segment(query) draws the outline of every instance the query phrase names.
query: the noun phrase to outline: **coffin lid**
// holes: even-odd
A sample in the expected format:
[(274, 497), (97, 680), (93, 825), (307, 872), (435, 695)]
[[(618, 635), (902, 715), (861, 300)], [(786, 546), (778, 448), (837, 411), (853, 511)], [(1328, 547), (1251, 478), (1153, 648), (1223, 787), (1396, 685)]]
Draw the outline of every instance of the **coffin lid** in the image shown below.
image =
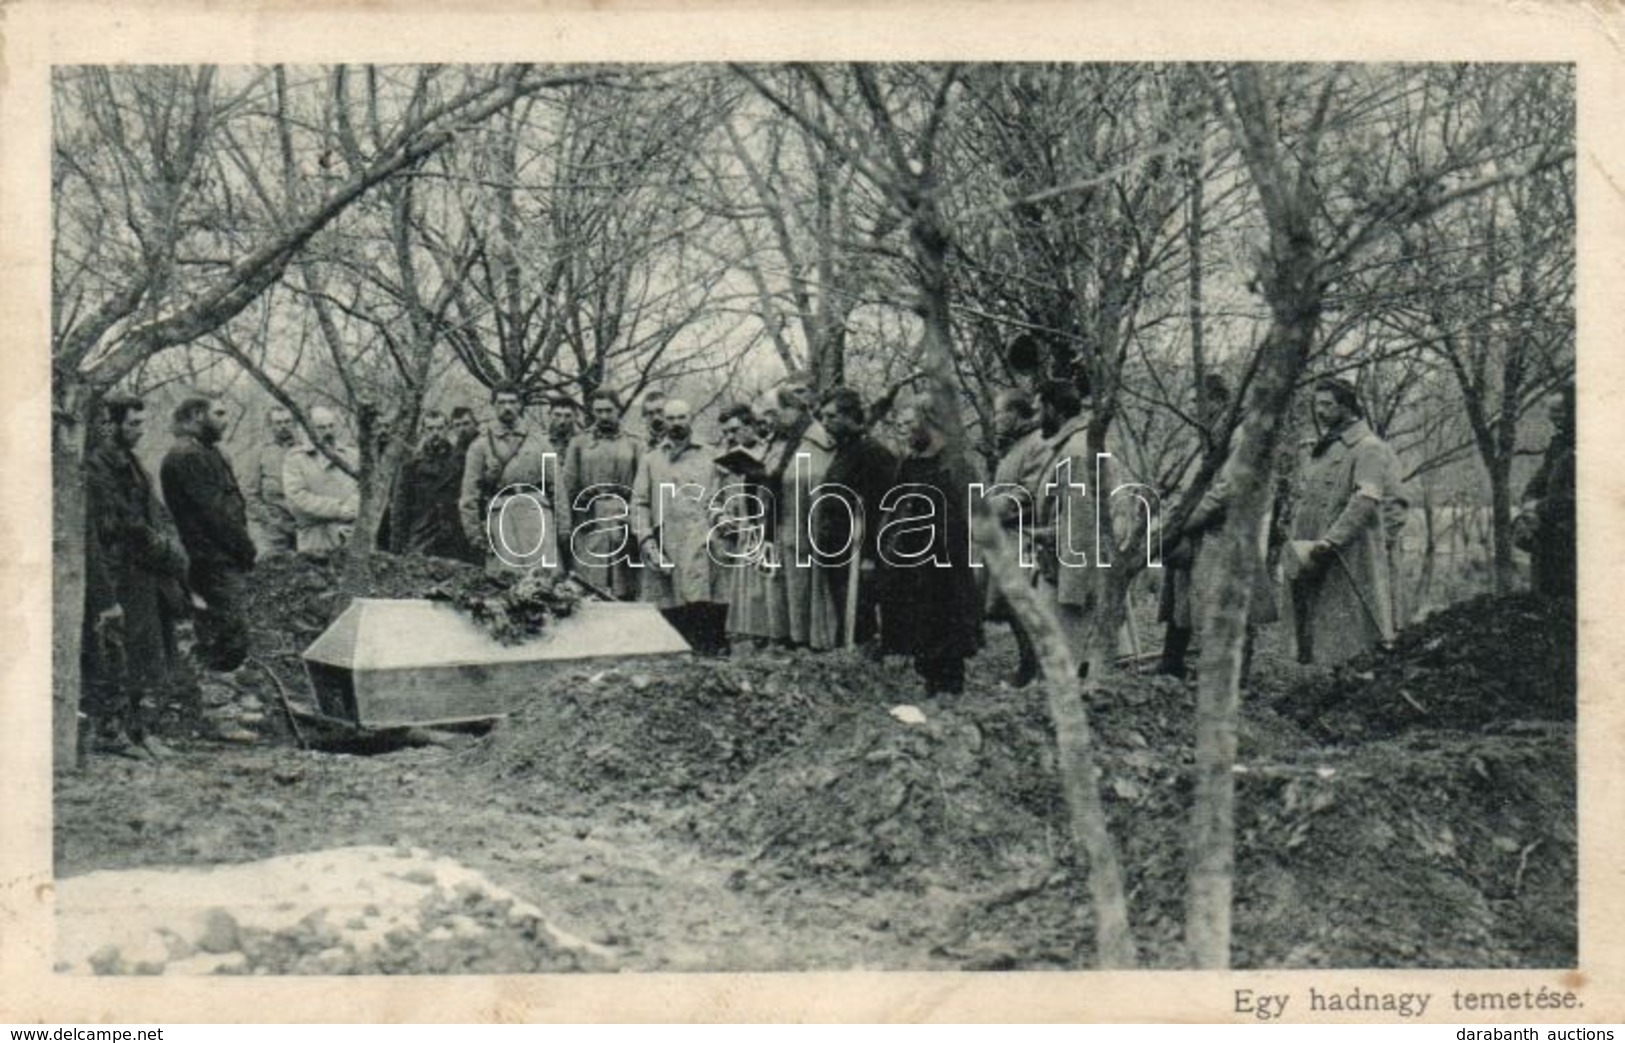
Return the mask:
[(357, 598), (303, 653), (306, 660), (358, 671), (674, 654), (688, 652), (690, 647), (651, 604), (642, 603), (582, 602), (570, 617), (556, 620), (542, 633), (519, 645), (502, 645), (459, 610), (441, 601)]

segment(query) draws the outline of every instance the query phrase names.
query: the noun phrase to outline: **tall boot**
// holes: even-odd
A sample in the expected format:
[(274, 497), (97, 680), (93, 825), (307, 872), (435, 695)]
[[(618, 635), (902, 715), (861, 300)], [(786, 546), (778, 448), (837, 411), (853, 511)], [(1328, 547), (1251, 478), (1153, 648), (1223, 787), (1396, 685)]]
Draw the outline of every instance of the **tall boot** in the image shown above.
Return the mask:
[(164, 695), (161, 688), (150, 691), (133, 693), (129, 710), (131, 722), (130, 738), (153, 759), (161, 759), (170, 753), (168, 747), (159, 740), (160, 720), (163, 710)]
[(1186, 657), (1193, 638), (1193, 629), (1169, 623), (1166, 628), (1164, 644), (1158, 670), (1159, 674), (1183, 678), (1186, 674)]
[(1018, 689), (1028, 686), (1038, 676), (1040, 667), (1036, 649), (1030, 636), (1020, 621), (1012, 618), (1011, 629), (1017, 645), (1018, 653), (1018, 668), (1009, 680), (1010, 687)]

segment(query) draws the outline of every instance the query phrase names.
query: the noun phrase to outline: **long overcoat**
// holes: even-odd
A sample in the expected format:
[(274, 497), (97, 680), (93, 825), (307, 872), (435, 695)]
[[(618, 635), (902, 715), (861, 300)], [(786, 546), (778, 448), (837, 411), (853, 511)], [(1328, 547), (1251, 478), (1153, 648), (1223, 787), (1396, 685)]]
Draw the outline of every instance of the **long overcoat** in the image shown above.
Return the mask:
[(812, 509), (812, 491), (825, 480), (833, 456), (834, 442), (822, 425), (813, 420), (795, 441), (775, 442), (766, 461), (769, 472), (781, 476), (774, 490), (775, 504), (774, 540), (783, 569), (786, 635), (792, 643), (820, 650), (836, 647), (840, 638), (840, 616), (836, 607), (826, 567), (815, 563), (814, 538), (815, 513)]
[(625, 433), (606, 435), (591, 429), (576, 436), (565, 450), (557, 515), (570, 521), (566, 542), (571, 567), (580, 577), (623, 600), (636, 598), (640, 583), (633, 563), (638, 560), (638, 550), (631, 534), (632, 490), (644, 449), (637, 439)]
[(392, 499), (390, 524), (393, 546), (400, 552), (463, 560), (467, 558), (467, 546), (460, 520), (459, 500), (463, 463), (450, 441), (434, 441), (422, 447), (403, 467)]
[[(775, 557), (767, 557), (773, 507), (759, 468), (745, 473), (723, 471), (724, 494), (722, 506), (726, 523), (721, 532), (719, 553), (721, 584), (728, 607), (726, 630), (731, 637), (761, 640), (783, 640), (787, 634), (784, 571)], [(763, 452), (763, 446), (749, 452)]]
[[(359, 497), (356, 481), (313, 445), (306, 444), (289, 451), (283, 463), (283, 490), (296, 523), (296, 548), (303, 553), (329, 553), (344, 547), (353, 531)], [(353, 466), (356, 456), (351, 448), (339, 447), (336, 452)]]
[(970, 531), (966, 500), (968, 470), (951, 466), (940, 446), (930, 452), (909, 454), (899, 461), (893, 483), (894, 493), (879, 530), (881, 564), (878, 585), (882, 616), (881, 645), (886, 652), (939, 660), (971, 657), (981, 645), (982, 596), (970, 565)]
[(1289, 580), (1299, 659), (1305, 662), (1336, 664), (1394, 636), (1401, 617), (1397, 593), (1403, 494), (1398, 456), (1363, 420), (1357, 420), (1315, 444), (1299, 473), (1299, 485), (1293, 509), (1292, 536), (1295, 541), (1328, 540), (1335, 551), (1316, 567)]
[[(151, 688), (167, 679), (175, 654), (172, 629), (175, 593), (183, 590), (187, 561), (181, 550), (169, 537), (168, 524), (149, 476), (132, 452), (108, 443), (93, 450), (86, 459), (88, 537), (110, 586), (107, 590), (123, 609), (123, 681), (139, 689)], [(104, 674), (112, 666), (97, 656), (96, 663)]]
[(633, 533), (640, 546), (653, 537), (665, 564), (651, 557), (645, 559), (644, 598), (665, 609), (691, 604), (725, 602), (726, 595), (708, 540), (712, 527), (721, 520), (710, 511), (720, 481), (715, 462), (716, 450), (712, 446), (691, 442), (676, 448), (669, 441), (643, 455), (633, 486)]
[[(459, 504), (464, 533), (473, 545), (486, 549), (487, 570), (496, 572), (508, 567), (555, 571), (561, 568), (555, 510), (560, 461), (553, 445), (540, 429), (521, 423), (510, 430), (494, 426), (480, 433), (469, 445), (464, 463)], [(500, 556), (495, 549), (499, 543), (503, 550)]]
[(266, 551), (293, 551), (296, 544), (296, 522), (288, 506), (283, 486), (283, 471), (287, 455), (293, 447), (272, 440), (254, 448), (250, 454), (243, 484), (250, 518), (262, 549)]

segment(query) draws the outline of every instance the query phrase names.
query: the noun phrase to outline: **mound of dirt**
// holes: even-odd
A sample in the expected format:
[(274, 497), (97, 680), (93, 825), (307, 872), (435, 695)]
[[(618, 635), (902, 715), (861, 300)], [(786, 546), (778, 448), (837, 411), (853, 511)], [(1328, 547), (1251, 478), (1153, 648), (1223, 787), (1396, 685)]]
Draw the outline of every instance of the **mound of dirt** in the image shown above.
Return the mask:
[(669, 798), (696, 793), (708, 798), (743, 777), (753, 766), (801, 743), (841, 706), (874, 701), (871, 675), (848, 656), (795, 654), (725, 660), (619, 661), (598, 671), (571, 670), (536, 691), (528, 704), (508, 717), (469, 757), (471, 765), (507, 786), (523, 780), (602, 800)]
[[(249, 576), (254, 594), (247, 607), (257, 650), (272, 654), (292, 652), (295, 656), (347, 608), (349, 598), (341, 590), (342, 561), (322, 560), (303, 555), (283, 554), (263, 558)], [(384, 598), (418, 598), (445, 584), (478, 583), (485, 574), (475, 566), (448, 559), (375, 553), (371, 559), (371, 580), (357, 596)]]
[(1521, 720), (1573, 721), (1576, 690), (1576, 626), (1574, 606), (1525, 594), (1480, 597), (1449, 608), (1402, 632), (1391, 650), (1375, 650), (1327, 672), (1312, 675), (1280, 698), (1276, 708), (1324, 741), (1343, 742), (1395, 735), (1411, 728), (1477, 730), (1503, 722)]
[(458, 863), (417, 850), (372, 846), (331, 849), (215, 868), (171, 867), (99, 872), (61, 880), (58, 899), (58, 970), (70, 973), (119, 974), (221, 974), (532, 973), (604, 968), (603, 950), (554, 928), (538, 908)]
[[(691, 825), (704, 844), (756, 860), (770, 859), (797, 872), (917, 888), (945, 878), (1025, 888), (1071, 860), (1071, 845), (1045, 694), (1039, 687), (919, 701), (923, 722), (910, 722), (875, 704), (852, 706), (831, 719), (821, 735), (754, 768), (722, 802), (705, 810)], [(1187, 686), (1167, 679), (1124, 676), (1093, 696), (1090, 706), (1103, 794), (1115, 823), (1123, 827), (1153, 792), (1178, 785), (1184, 770), (1193, 703)]]
[(700, 826), (712, 842), (757, 860), (767, 856), (806, 874), (855, 876), (921, 884), (934, 875), (1004, 876), (1040, 872), (1061, 840), (1056, 834), (1060, 796), (1052, 774), (1042, 769), (1054, 757), (1029, 728), (983, 728), (988, 715), (1008, 716), (1007, 710), (987, 702), (947, 708), (929, 703), (921, 707), (924, 723), (906, 723), (879, 707), (855, 708), (809, 744), (769, 761), (749, 775)]
[(1486, 736), (1420, 732), (1364, 745), (1344, 759), (1329, 755), (1310, 772), (1282, 778), (1260, 777), (1241, 792), (1246, 811), (1239, 826), (1237, 960), (1244, 966), (1492, 967), (1497, 966), (1572, 966), (1576, 957), (1576, 775), (1572, 728), (1560, 724), (1528, 734)]
[[(1316, 750), (1291, 760), (1243, 765), (1237, 788), (1237, 864), (1233, 960), (1238, 968), (1310, 967), (1466, 967), (1571, 966), (1576, 956), (1576, 853), (1572, 732), (1556, 724), (1546, 734), (1493, 737), (1419, 733), (1346, 751)], [(970, 904), (945, 923), (939, 949), (973, 969), (1089, 966), (1093, 922), (1083, 876), (1059, 872), (1022, 881)], [(1151, 788), (1130, 814), (1112, 817), (1130, 894), (1131, 920), (1146, 966), (1180, 966), (1189, 787), (1177, 783)]]

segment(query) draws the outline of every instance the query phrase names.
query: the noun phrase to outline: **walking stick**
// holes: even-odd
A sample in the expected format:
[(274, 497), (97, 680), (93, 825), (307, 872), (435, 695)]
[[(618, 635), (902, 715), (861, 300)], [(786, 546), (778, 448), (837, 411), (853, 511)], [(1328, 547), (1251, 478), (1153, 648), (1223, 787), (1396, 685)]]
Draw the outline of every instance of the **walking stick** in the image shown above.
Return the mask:
[[(1351, 568), (1338, 548), (1332, 547), (1331, 551), (1370, 623), (1378, 632), (1380, 645), (1385, 649), (1391, 647), (1394, 637), (1392, 630), (1385, 627), (1362, 590)], [(1385, 567), (1386, 562), (1378, 562), (1378, 569)]]
[(567, 573), (567, 578), (572, 582), (578, 585), (588, 592), (595, 595), (604, 601), (612, 602), (621, 600), (610, 591), (587, 580), (576, 572)]
[(857, 617), (859, 588), (863, 542), (863, 521), (861, 517), (855, 517), (853, 552), (848, 565), (847, 585), (844, 611), (845, 637), (844, 646), (849, 649), (856, 647), (855, 629)]
[(1125, 598), (1125, 624), (1130, 646), (1130, 652), (1134, 661), (1138, 662), (1143, 654), (1133, 601), (1133, 593), (1131, 588)]
[(248, 661), (254, 663), (270, 678), (276, 691), (284, 719), (299, 749), (308, 749), (309, 745), (299, 726), (286, 688), (268, 664), (256, 657), (249, 657)]

